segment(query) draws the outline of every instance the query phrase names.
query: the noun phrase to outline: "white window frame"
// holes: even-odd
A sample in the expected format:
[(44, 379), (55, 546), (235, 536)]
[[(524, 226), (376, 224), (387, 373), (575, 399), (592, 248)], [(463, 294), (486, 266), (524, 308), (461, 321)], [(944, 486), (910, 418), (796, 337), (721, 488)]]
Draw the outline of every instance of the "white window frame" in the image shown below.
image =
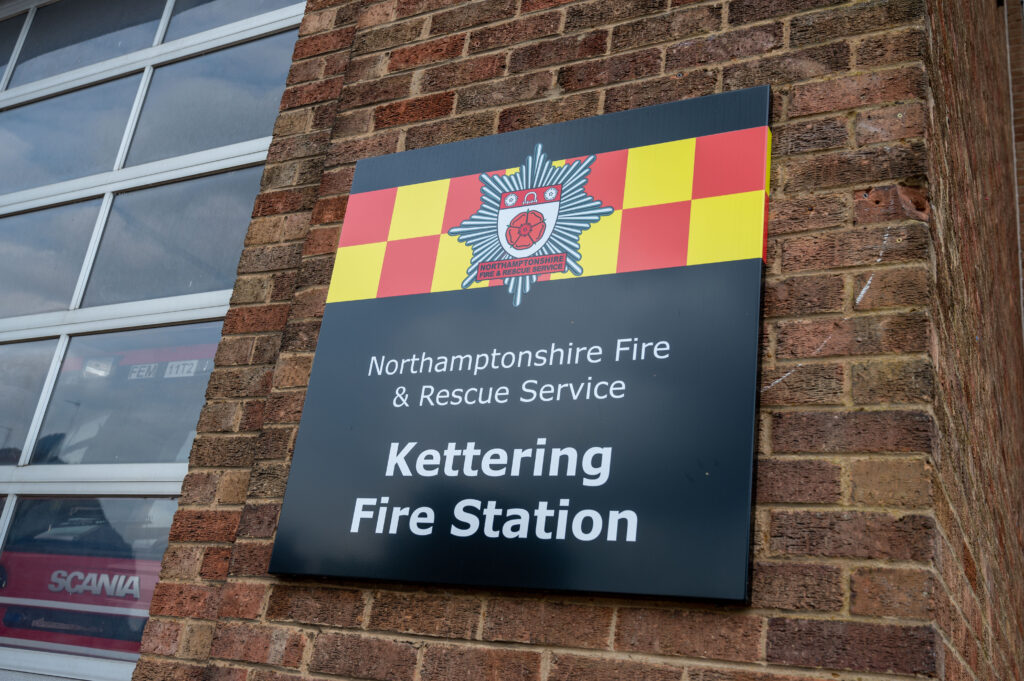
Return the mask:
[[(264, 164), (271, 140), (270, 136), (130, 167), (124, 165), (155, 67), (296, 28), (303, 17), (305, 2), (299, 3), (162, 44), (176, 0), (167, 0), (151, 47), (7, 90), (37, 8), (57, 0), (0, 0), (0, 21), (28, 12), (7, 65), (0, 75), (0, 111), (139, 72), (142, 76), (111, 171), (0, 195), (0, 217), (87, 199), (102, 199), (68, 310), (0, 319), (0, 343), (52, 339), (58, 340), (17, 466), (0, 466), (0, 495), (8, 498), (0, 517), (0, 548), (7, 536), (18, 496), (178, 496), (188, 463), (162, 464), (102, 464), (51, 466), (33, 466), (28, 464), (71, 337), (84, 333), (111, 332), (164, 325), (222, 320), (228, 309), (231, 289), (92, 307), (82, 307), (83, 297), (116, 193)], [(0, 669), (91, 681), (129, 681), (137, 655), (126, 655), (123, 660), (91, 657), (69, 646), (51, 646), (51, 651), (6, 647), (0, 637)]]

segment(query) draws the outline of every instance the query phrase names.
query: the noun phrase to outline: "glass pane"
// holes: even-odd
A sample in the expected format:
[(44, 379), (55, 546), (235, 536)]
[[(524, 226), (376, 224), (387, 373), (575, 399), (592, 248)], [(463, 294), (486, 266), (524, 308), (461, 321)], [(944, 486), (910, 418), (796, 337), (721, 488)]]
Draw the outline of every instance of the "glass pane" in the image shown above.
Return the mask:
[(239, 256), (259, 184), (262, 168), (257, 167), (119, 195), (115, 198), (84, 301), (86, 306), (226, 289), (233, 287)]
[(70, 343), (30, 461), (34, 464), (85, 464), (137, 462), (164, 463), (187, 461), (220, 333), (220, 321), (200, 324), (138, 330), (73, 338)]
[(23, 25), (25, 14), (22, 14), (0, 22), (0, 76), (2, 76), (11, 56), (13, 49)]
[(0, 194), (111, 170), (138, 87), (140, 76), (135, 75), (31, 104), (0, 112)]
[(161, 498), (20, 498), (16, 503), (10, 530), (0, 560), (0, 578), (7, 583), (0, 592), (0, 634), (5, 644), (129, 660), (137, 653), (177, 501)]
[(296, 0), (177, 0), (164, 42), (178, 38), (294, 4)]
[(33, 342), (0, 345), (0, 465), (17, 465), (31, 420), (35, 410), (57, 342), (53, 339)]
[(297, 32), (291, 31), (156, 69), (144, 105), (128, 158), (128, 165), (143, 163), (270, 135), (276, 118)]
[(166, 0), (105, 0), (101, 3), (91, 0), (62, 0), (38, 8), (19, 56), (11, 82), (11, 87), (42, 79), (151, 46)]
[(5, 317), (68, 309), (100, 207), (100, 199), (33, 212), (0, 218), (0, 253), (4, 253), (4, 265), (0, 270), (0, 317)]

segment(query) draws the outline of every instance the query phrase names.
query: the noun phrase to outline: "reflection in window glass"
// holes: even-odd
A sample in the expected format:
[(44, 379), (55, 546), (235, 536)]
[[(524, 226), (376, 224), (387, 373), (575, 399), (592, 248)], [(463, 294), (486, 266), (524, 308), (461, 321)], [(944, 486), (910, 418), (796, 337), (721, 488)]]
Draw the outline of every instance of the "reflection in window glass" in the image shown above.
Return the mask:
[(233, 286), (239, 256), (260, 180), (261, 168), (248, 169), (122, 194), (115, 198), (84, 300), (86, 306), (226, 289)]
[(144, 105), (128, 158), (129, 166), (271, 135), (297, 32), (292, 31), (262, 39), (156, 69)]
[(178, 38), (294, 4), (296, 0), (176, 0), (170, 24), (164, 42)]
[(220, 333), (221, 321), (198, 324), (75, 337), (71, 340), (32, 455), (32, 464), (166, 463), (187, 461)]
[(17, 465), (33, 414), (57, 343), (55, 339), (40, 341), (0, 345), (0, 465)]
[(134, 659), (138, 649), (176, 502), (169, 498), (20, 498), (16, 504), (10, 529), (0, 557), (0, 569), (6, 576), (6, 584), (0, 591), (0, 633), (6, 645), (62, 650), (118, 659)]
[(0, 112), (0, 194), (111, 170), (141, 76), (135, 75), (31, 104)]
[(165, 0), (106, 0), (100, 5), (94, 0), (62, 0), (38, 8), (19, 56), (10, 85), (12, 87), (55, 75), (147, 47), (152, 45)]
[(5, 317), (68, 309), (100, 207), (99, 199), (28, 213), (0, 218), (0, 251), (4, 257), (4, 263), (0, 270), (0, 317)]
[(0, 76), (2, 76), (11, 56), (13, 49), (23, 25), (25, 14), (21, 14), (9, 19), (0, 22)]

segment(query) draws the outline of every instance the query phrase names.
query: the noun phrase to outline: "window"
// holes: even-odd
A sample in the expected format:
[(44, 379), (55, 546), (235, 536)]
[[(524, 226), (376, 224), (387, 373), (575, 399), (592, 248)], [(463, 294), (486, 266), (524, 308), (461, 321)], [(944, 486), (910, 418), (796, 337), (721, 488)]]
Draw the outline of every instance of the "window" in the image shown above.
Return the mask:
[(286, 0), (0, 0), (0, 254), (0, 457), (0, 669), (92, 680), (129, 679), (131, 674), (196, 426), (287, 72), (304, 4)]

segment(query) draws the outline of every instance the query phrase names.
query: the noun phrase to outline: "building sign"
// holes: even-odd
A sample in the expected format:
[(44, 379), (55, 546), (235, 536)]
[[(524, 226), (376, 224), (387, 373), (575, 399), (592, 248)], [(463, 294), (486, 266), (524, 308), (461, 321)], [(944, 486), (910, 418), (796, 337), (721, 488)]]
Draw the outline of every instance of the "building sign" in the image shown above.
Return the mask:
[(743, 600), (747, 595), (760, 303), (769, 161), (768, 90), (766, 86), (359, 161), (356, 168), (271, 565), (272, 572), (390, 580)]

